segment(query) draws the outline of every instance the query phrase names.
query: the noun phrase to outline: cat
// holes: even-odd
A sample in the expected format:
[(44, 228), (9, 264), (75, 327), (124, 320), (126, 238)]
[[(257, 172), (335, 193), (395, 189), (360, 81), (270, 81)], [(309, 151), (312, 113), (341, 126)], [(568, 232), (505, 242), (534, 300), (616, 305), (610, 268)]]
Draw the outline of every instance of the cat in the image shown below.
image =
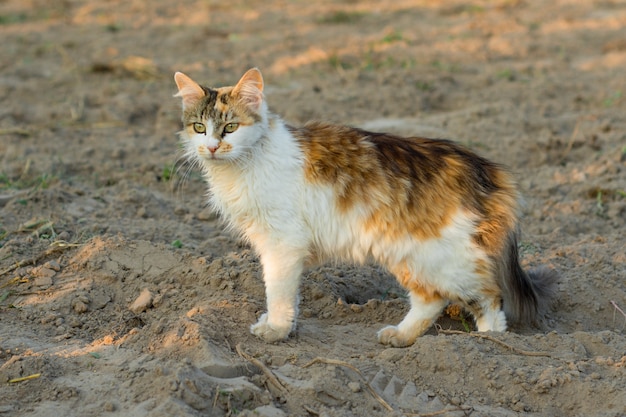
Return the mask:
[(400, 324), (385, 327), (377, 333), (379, 343), (396, 347), (409, 346), (432, 325), (449, 302), (459, 303), (473, 315), (478, 331), (505, 331), (508, 320), (531, 321), (552, 296), (557, 276), (555, 270), (543, 267), (526, 272), (520, 266), (517, 248), (519, 195), (511, 175), (502, 167), (451, 141), (422, 138), (406, 138), (343, 126), (311, 122), (302, 127), (291, 127), (269, 111), (263, 92), (264, 82), (260, 70), (253, 68), (245, 73), (235, 86), (212, 88), (202, 86), (178, 71), (174, 76), (182, 103), (183, 130), (179, 133), (187, 159), (201, 168), (210, 189), (210, 203), (229, 225), (249, 242), (260, 257), (266, 292), (267, 310), (249, 330), (268, 343), (286, 339), (295, 328), (298, 311), (298, 287), (304, 268), (329, 260), (339, 260), (361, 263), (372, 260), (387, 268), (408, 292), (411, 308)]

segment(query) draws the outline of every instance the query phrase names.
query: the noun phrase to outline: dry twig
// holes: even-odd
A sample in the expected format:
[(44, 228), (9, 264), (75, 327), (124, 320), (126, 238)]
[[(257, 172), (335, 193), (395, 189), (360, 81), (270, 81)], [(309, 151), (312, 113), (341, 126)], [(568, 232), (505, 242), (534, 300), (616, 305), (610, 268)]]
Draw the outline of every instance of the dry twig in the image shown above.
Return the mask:
[(241, 344), (237, 344), (236, 349), (237, 353), (244, 359), (251, 363), (255, 366), (259, 368), (268, 379), (269, 382), (274, 385), (277, 389), (283, 393), (285, 393), (289, 391), (287, 387), (282, 383), (270, 369), (265, 366), (262, 362), (248, 354), (241, 348)]
[(464, 409), (460, 408), (454, 408), (452, 409), (443, 409), (438, 411), (427, 413), (402, 413), (407, 417), (432, 417), (436, 416), (450, 412), (461, 411), (465, 411)]
[(393, 411), (393, 409), (372, 387), (367, 381), (361, 372), (355, 367), (347, 362), (319, 357), (318, 357), (303, 366), (305, 368), (309, 367), (316, 363), (323, 363), (331, 365), (342, 366), (350, 369), (357, 373), (361, 379), (364, 383), (367, 389), (370, 393), (383, 407), (389, 411)]
[(506, 348), (518, 354), (528, 356), (552, 357), (553, 356), (546, 352), (534, 351), (529, 351), (517, 348), (493, 337), (485, 334), (472, 332), (470, 333), (454, 330), (445, 330), (438, 326), (436, 328), (438, 333), (445, 334), (459, 334), (478, 338), (482, 339), (489, 340)]

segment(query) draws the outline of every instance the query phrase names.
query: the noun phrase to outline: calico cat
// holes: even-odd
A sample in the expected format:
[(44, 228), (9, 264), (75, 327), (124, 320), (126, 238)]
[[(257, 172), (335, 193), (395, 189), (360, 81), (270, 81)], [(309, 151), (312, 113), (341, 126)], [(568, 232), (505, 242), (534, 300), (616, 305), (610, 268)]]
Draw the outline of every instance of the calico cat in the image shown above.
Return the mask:
[(264, 82), (260, 70), (253, 68), (246, 72), (234, 87), (206, 88), (178, 71), (174, 77), (182, 100), (184, 130), (180, 133), (187, 159), (202, 168), (204, 177), (210, 186), (210, 202), (232, 227), (249, 241), (260, 257), (267, 298), (267, 310), (251, 328), (251, 332), (269, 343), (284, 339), (294, 330), (298, 309), (298, 286), (304, 268), (331, 259), (362, 263), (371, 259), (390, 270), (409, 294), (411, 309), (399, 325), (386, 327), (378, 332), (378, 340), (383, 344), (401, 347), (410, 345), (431, 326), (449, 302), (459, 303), (472, 313), (479, 331), (505, 331), (507, 324), (506, 314), (512, 320), (531, 320), (552, 294), (557, 273), (544, 267), (526, 273), (519, 264), (517, 243), (518, 231), (518, 193), (511, 175), (501, 167), (450, 141), (421, 138), (406, 138), (348, 127), (314, 122), (301, 127), (289, 126), (269, 111), (263, 93)]

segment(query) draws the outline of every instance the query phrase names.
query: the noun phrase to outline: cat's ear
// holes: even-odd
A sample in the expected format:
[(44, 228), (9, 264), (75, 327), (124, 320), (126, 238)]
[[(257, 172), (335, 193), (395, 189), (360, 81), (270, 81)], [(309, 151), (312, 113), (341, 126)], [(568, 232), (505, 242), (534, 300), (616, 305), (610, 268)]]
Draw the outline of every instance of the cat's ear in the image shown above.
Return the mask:
[(258, 112), (263, 101), (263, 89), (264, 85), (261, 73), (257, 68), (252, 68), (245, 73), (234, 88), (232, 92), (233, 96), (238, 96), (240, 100), (244, 102), (251, 110)]
[(183, 109), (194, 105), (205, 96), (205, 92), (199, 85), (190, 78), (184, 74), (180, 72), (176, 72), (174, 76), (175, 81), (179, 90), (175, 97), (181, 97), (182, 99)]

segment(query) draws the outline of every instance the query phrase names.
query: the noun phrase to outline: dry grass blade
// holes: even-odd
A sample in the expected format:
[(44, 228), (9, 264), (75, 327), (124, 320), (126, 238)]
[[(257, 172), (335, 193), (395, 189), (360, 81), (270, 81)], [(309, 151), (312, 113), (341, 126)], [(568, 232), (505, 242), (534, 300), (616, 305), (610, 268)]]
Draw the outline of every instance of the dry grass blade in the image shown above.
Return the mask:
[(45, 225), (49, 223), (51, 223), (51, 221), (47, 219), (38, 218), (34, 218), (24, 223), (19, 227), (18, 231), (21, 232), (36, 230), (43, 225)]
[[(81, 246), (78, 244), (71, 244), (61, 240), (50, 243), (50, 248), (45, 251), (40, 253), (33, 257), (20, 261), (5, 269), (0, 271), (0, 276), (4, 275), (14, 270), (26, 265), (34, 265), (40, 260), (56, 252), (64, 250), (71, 247)], [(0, 286), (0, 288), (9, 285), (10, 282)]]
[(585, 116), (579, 117), (576, 123), (567, 145), (566, 148), (561, 157), (561, 163), (563, 163), (573, 148), (576, 139), (578, 135), (580, 129), (580, 125), (582, 121), (592, 121), (597, 119), (597, 117), (592, 115), (593, 116)]
[(0, 194), (0, 207), (4, 206), (10, 201), (17, 198), (20, 198), (27, 195), (27, 194), (32, 190), (29, 189), (25, 190), (21, 190), (7, 194)]
[(218, 384), (215, 391), (214, 401), (213, 399), (212, 408), (214, 409), (216, 408), (219, 397), (220, 390), (220, 386)]
[(12, 285), (16, 285), (16, 284), (28, 282), (28, 280), (18, 276), (16, 276), (0, 286), (0, 288), (4, 288)]
[(450, 409), (443, 409), (435, 412), (425, 413), (403, 413), (405, 417), (432, 417), (457, 411), (461, 411), (465, 412), (467, 411), (462, 408), (454, 408)]
[(237, 353), (244, 359), (251, 363), (255, 366), (259, 368), (268, 379), (268, 381), (284, 394), (289, 391), (287, 387), (284, 386), (272, 371), (268, 368), (261, 362), (257, 359), (248, 354), (241, 348), (241, 344), (237, 344), (236, 349)]
[(610, 302), (617, 311), (619, 311), (626, 319), (626, 313), (618, 306), (616, 302), (611, 300)]
[(41, 373), (37, 373), (35, 374), (30, 375), (23, 377), (15, 378), (8, 381), (8, 383), (16, 383), (34, 379), (39, 378), (41, 375)]
[[(615, 301), (611, 300), (610, 302), (613, 306), (616, 312), (617, 311), (619, 311), (624, 317), (626, 321), (626, 313), (619, 307)], [(615, 311), (614, 313), (614, 323), (615, 321)]]
[(50, 232), (51, 236), (56, 236), (56, 233), (54, 229), (54, 222), (47, 219), (34, 218), (20, 226), (17, 232), (30, 232), (34, 235), (38, 237), (42, 235), (46, 232)]
[(5, 290), (0, 297), (0, 304), (1, 304), (11, 295), (11, 291)]
[(56, 240), (50, 244), (50, 247), (57, 248), (64, 248), (77, 247), (82, 246), (82, 244), (70, 243), (64, 240)]
[(393, 407), (386, 402), (372, 387), (367, 381), (361, 372), (357, 368), (350, 364), (346, 362), (340, 360), (336, 360), (318, 357), (303, 366), (305, 368), (309, 367), (317, 363), (323, 363), (331, 365), (342, 366), (350, 369), (357, 373), (365, 385), (367, 389), (370, 393), (383, 407), (389, 411), (394, 411)]
[(320, 414), (319, 412), (306, 405), (303, 405), (303, 408), (310, 414), (315, 416), (319, 416)]
[[(5, 269), (1, 271), (0, 272), (0, 276), (4, 275), (8, 273), (25, 265), (31, 264), (35, 264), (39, 258), (39, 256), (20, 261)], [(0, 288), (10, 285), (16, 281), (15, 278), (0, 286)]]
[(553, 356), (546, 352), (536, 351), (529, 351), (517, 348), (493, 337), (485, 334), (472, 332), (468, 333), (463, 331), (451, 330), (445, 330), (438, 326), (437, 327), (437, 332), (441, 334), (458, 334), (487, 340), (491, 341), (512, 351), (518, 354), (528, 356), (549, 357)]
[(22, 136), (30, 136), (31, 132), (25, 129), (17, 127), (12, 127), (10, 128), (6, 128), (0, 129), (0, 135), (9, 135), (14, 134)]

